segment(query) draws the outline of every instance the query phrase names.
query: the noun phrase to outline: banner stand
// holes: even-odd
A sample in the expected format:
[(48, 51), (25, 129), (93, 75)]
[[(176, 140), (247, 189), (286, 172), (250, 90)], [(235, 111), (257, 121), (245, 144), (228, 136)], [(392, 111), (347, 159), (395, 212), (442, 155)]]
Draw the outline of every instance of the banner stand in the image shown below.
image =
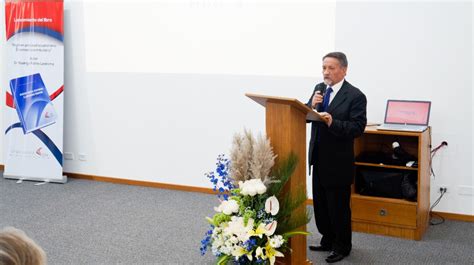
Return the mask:
[(15, 176), (4, 175), (6, 174), (3, 175), (5, 179), (14, 179), (30, 181), (36, 181), (52, 183), (58, 183), (63, 184), (67, 183), (67, 176), (65, 175), (62, 176), (62, 179), (58, 179), (56, 178), (52, 179), (44, 178), (27, 177)]
[(64, 9), (62, 0), (5, 0), (6, 49), (6, 55), (4, 63), (6, 67), (6, 82), (1, 85), (5, 92), (5, 103), (3, 108), (4, 118), (4, 178), (49, 182), (66, 183), (68, 178), (63, 175), (63, 122), (64, 100)]

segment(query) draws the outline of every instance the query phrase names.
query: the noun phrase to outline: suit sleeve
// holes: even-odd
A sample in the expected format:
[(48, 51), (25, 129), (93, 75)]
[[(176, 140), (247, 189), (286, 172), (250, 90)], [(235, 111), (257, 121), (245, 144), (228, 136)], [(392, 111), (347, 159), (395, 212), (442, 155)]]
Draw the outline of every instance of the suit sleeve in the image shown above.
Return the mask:
[(311, 110), (312, 108), (312, 99), (317, 89), (317, 85), (314, 89), (312, 94), (311, 95), (311, 96), (306, 104)]
[[(314, 95), (318, 89), (318, 85), (316, 85), (313, 91), (313, 92), (310, 97), (307, 103), (306, 102), (306, 107), (307, 105), (310, 109), (314, 109), (312, 107), (312, 99)], [(311, 120), (306, 120), (306, 123), (310, 123), (314, 121)]]
[(349, 113), (349, 120), (333, 120), (332, 125), (327, 129), (333, 134), (341, 137), (354, 138), (361, 136), (363, 133), (367, 124), (366, 111), (367, 102), (365, 94), (360, 93), (353, 101), (350, 108)]

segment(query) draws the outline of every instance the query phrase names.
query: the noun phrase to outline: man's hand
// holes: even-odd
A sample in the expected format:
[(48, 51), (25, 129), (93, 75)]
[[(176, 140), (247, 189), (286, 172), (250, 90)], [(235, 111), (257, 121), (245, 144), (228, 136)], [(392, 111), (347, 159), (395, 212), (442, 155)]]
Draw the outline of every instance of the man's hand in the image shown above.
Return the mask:
[(325, 122), (329, 128), (331, 126), (333, 119), (332, 120), (332, 115), (326, 112), (321, 112), (320, 114), (323, 122)]
[(323, 99), (323, 97), (320, 90), (319, 90), (315, 92), (312, 99), (312, 108), (315, 109), (318, 104), (322, 103)]

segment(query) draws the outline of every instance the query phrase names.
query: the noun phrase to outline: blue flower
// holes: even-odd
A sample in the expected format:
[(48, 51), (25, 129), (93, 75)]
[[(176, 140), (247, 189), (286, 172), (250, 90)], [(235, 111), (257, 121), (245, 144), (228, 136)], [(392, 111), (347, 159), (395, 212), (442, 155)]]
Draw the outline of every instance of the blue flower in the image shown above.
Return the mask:
[(209, 245), (210, 247), (211, 243), (211, 238), (214, 227), (214, 226), (211, 225), (211, 229), (208, 230), (205, 235), (204, 239), (201, 240), (201, 244), (200, 249), (201, 255), (205, 255), (206, 252)]
[[(204, 174), (209, 180), (212, 184), (213, 188), (212, 187), (213, 191), (216, 191), (219, 198), (223, 198), (223, 200), (229, 200), (230, 195), (236, 195), (233, 190), (235, 189), (232, 178), (229, 175), (231, 162), (229, 159), (225, 158), (224, 154), (220, 154), (217, 158), (216, 166), (215, 171), (206, 173)], [(212, 242), (212, 232), (214, 228), (212, 225), (211, 228), (206, 234), (204, 238), (201, 242), (201, 248), (200, 246), (201, 255), (204, 255), (208, 249), (210, 249)], [(213, 249), (213, 254), (217, 256), (223, 255), (218, 249)], [(248, 258), (244, 263), (248, 263)]]
[(267, 215), (264, 209), (260, 209), (257, 213), (257, 217), (258, 219), (262, 219)]
[(250, 239), (244, 242), (244, 246), (243, 247), (248, 251), (252, 250), (256, 245), (256, 239), (250, 238)]
[(213, 185), (213, 191), (218, 191), (218, 197), (228, 201), (230, 192), (236, 187), (232, 184), (232, 180), (229, 176), (230, 165), (230, 161), (222, 154), (217, 156), (216, 168), (215, 172), (204, 173), (205, 175), (210, 181)]

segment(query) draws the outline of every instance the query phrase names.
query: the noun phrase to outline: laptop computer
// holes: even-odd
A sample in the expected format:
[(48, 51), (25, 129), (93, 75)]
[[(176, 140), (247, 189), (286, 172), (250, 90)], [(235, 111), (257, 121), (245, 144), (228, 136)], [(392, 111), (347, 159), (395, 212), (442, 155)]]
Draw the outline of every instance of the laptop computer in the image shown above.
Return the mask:
[(387, 100), (387, 103), (385, 115), (384, 124), (377, 127), (377, 130), (407, 131), (412, 132), (422, 132), (427, 129), (429, 120), (431, 103), (430, 101), (421, 101), (399, 100)]

